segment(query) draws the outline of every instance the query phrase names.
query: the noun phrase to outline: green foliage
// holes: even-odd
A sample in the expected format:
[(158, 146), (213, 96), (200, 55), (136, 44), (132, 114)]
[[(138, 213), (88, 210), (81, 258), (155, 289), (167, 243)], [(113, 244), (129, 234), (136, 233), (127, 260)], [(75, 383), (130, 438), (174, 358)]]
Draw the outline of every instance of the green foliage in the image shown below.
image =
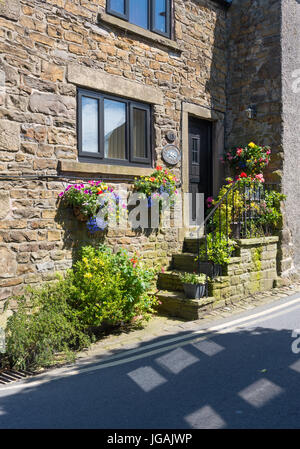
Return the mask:
[(115, 254), (104, 245), (100, 245), (97, 249), (90, 246), (84, 247), (81, 252), (81, 257), (74, 266), (74, 270), (68, 274), (72, 284), (71, 304), (76, 309), (81, 320), (87, 325), (98, 326), (104, 321), (114, 325), (122, 322), (129, 322), (137, 316), (148, 318), (157, 300), (147, 293), (151, 287), (154, 277), (154, 271), (145, 268), (136, 258), (130, 259), (125, 251), (121, 251)]
[[(227, 239), (225, 234), (218, 232), (214, 233), (209, 233), (207, 236), (207, 249), (203, 243), (200, 248), (200, 260), (205, 261), (207, 256), (207, 260), (219, 265), (223, 265), (229, 262), (236, 245), (235, 241), (231, 239)], [(198, 256), (197, 258), (194, 260), (198, 260)]]
[(241, 192), (237, 189), (232, 189), (232, 178), (227, 178), (227, 183), (220, 190), (217, 198), (211, 202), (213, 206), (219, 203), (229, 190), (229, 192), (227, 195), (227, 200), (224, 200), (214, 214), (211, 220), (211, 223), (215, 229), (224, 234), (232, 235), (232, 230), (231, 225), (241, 217), (243, 210), (243, 204), (244, 206), (243, 198)]
[(8, 319), (6, 331), (6, 353), (9, 360), (10, 366), (20, 369), (34, 369), (37, 367), (43, 367), (51, 365), (55, 362), (55, 357), (57, 353), (64, 353), (66, 360), (72, 360), (74, 356), (74, 351), (88, 346), (91, 340), (85, 332), (83, 326), (76, 313), (68, 303), (68, 298), (70, 286), (68, 281), (62, 280), (56, 283), (46, 285), (38, 289), (29, 288), (26, 294), (16, 298), (18, 310)]
[(198, 275), (194, 273), (182, 273), (184, 274), (180, 274), (180, 278), (182, 282), (182, 283), (189, 284), (205, 284), (207, 280), (206, 277), (206, 275), (202, 273)]
[(270, 190), (265, 192), (265, 196), (264, 200), (260, 202), (259, 218), (258, 223), (265, 228), (267, 232), (270, 232), (270, 228), (277, 230), (282, 227), (282, 220), (281, 205), (280, 203), (286, 199), (286, 196), (283, 194), (274, 190)]

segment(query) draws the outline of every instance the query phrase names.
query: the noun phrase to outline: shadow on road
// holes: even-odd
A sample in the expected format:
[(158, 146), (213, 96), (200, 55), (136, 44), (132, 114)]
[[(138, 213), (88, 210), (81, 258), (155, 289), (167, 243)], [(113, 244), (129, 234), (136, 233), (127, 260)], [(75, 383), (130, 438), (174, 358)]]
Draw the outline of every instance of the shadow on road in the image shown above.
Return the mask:
[(250, 329), (212, 335), (208, 340), (198, 341), (142, 357), (146, 352), (149, 344), (160, 343), (155, 349), (162, 348), (166, 339), (160, 338), (151, 340), (139, 354), (141, 358), (129, 361), (122, 360), (118, 365), (88, 372), (83, 371), (97, 365), (92, 364), (79, 367), (79, 373), (68, 378), (56, 379), (43, 384), (23, 388), (2, 390), (0, 394), (0, 428), (100, 428), (105, 429), (138, 428), (166, 429), (179, 428), (300, 428), (299, 398), (300, 394), (300, 358), (290, 349), (293, 342), (291, 330), (279, 330), (257, 327)]

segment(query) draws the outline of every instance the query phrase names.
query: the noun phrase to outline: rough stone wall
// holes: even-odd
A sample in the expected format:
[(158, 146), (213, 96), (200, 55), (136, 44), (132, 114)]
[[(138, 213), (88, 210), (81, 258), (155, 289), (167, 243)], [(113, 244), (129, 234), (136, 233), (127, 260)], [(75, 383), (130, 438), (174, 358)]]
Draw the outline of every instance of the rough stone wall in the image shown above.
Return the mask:
[[(25, 285), (53, 279), (55, 271), (61, 271), (71, 266), (76, 248), (88, 241), (95, 241), (88, 237), (84, 225), (78, 223), (69, 211), (59, 215), (57, 209), (57, 196), (66, 183), (48, 180), (23, 180), (22, 175), (58, 174), (58, 161), (77, 161), (76, 110), (76, 86), (67, 79), (68, 64), (73, 63), (95, 69), (98, 77), (105, 73), (152, 87), (163, 93), (163, 104), (153, 107), (154, 149), (155, 162), (160, 162), (160, 150), (167, 143), (164, 132), (171, 129), (177, 133), (177, 144), (181, 146), (181, 104), (186, 101), (225, 112), (225, 80), (226, 72), (225, 55), (226, 41), (224, 9), (211, 0), (174, 0), (176, 41), (183, 51), (177, 51), (98, 21), (98, 13), (104, 11), (105, 0), (43, 0), (3, 0), (0, 4), (0, 68), (1, 72), (0, 95), (0, 174), (9, 174), (13, 179), (8, 182), (0, 179), (0, 300), (20, 292)], [(177, 229), (165, 233), (138, 235), (130, 230), (126, 233), (110, 233), (107, 240), (111, 246), (118, 245), (140, 253), (143, 258), (151, 262), (167, 263), (171, 254), (180, 248)]]
[[(251, 141), (264, 145), (270, 145), (272, 149), (272, 160), (266, 178), (267, 182), (274, 183), (287, 194), (287, 201), (283, 208), (284, 226), (280, 234), (281, 242), (278, 254), (278, 270), (283, 275), (289, 275), (300, 261), (300, 246), (297, 230), (298, 212), (295, 206), (299, 190), (297, 176), (293, 176), (298, 165), (297, 143), (299, 147), (299, 121), (296, 117), (299, 106), (299, 96), (292, 93), (292, 71), (300, 67), (299, 54), (299, 2), (295, 0), (288, 1), (284, 0), (234, 0), (228, 14), (228, 34), (229, 38), (227, 91), (228, 97), (227, 103), (226, 144), (228, 148), (239, 145), (243, 146)], [(247, 118), (246, 109), (252, 105), (256, 107), (257, 117), (251, 120)]]
[[(297, 0), (284, 0), (282, 3), (282, 93), (283, 109), (282, 113), (283, 127), (283, 149), (284, 153), (283, 174), (282, 180), (283, 192), (287, 195), (285, 223), (286, 230), (284, 236), (286, 243), (283, 249), (285, 255), (287, 255), (292, 245), (294, 254), (293, 261), (295, 270), (299, 271), (300, 267), (300, 211), (299, 207), (300, 187), (299, 171), (300, 163), (300, 122), (299, 118), (300, 104), (300, 2)], [(288, 237), (290, 232), (292, 238)]]
[[(268, 182), (280, 182), (280, 174), (278, 170), (282, 168), (281, 115), (281, 48), (280, 44), (281, 22), (281, 0), (234, 0), (228, 14), (228, 32), (229, 36), (228, 49), (228, 78), (227, 82), (228, 106), (226, 124), (226, 146), (230, 148), (234, 146), (243, 146), (251, 141), (264, 145), (270, 145), (272, 149), (272, 160)], [(257, 118), (251, 120), (247, 117), (246, 110), (250, 105), (255, 105), (257, 109)]]

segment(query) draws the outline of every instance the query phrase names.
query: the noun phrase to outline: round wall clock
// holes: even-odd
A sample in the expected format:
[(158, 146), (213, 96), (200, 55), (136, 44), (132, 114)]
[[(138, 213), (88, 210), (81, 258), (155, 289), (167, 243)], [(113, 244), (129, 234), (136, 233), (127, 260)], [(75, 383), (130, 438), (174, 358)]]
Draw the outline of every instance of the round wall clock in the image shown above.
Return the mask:
[(181, 154), (179, 149), (174, 145), (167, 145), (163, 148), (162, 153), (162, 157), (165, 162), (171, 165), (175, 165), (179, 162), (181, 158)]

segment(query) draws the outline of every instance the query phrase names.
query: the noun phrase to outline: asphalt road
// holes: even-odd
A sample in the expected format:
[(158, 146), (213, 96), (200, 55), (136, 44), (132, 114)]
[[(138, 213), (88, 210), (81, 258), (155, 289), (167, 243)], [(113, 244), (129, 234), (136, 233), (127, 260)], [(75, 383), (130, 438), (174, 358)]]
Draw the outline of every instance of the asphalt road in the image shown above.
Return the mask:
[[(200, 327), (197, 331), (155, 339), (142, 345), (137, 349), (125, 351), (109, 358), (91, 363), (82, 363), (65, 368), (53, 370), (28, 380), (0, 387), (0, 428), (66, 428), (131, 429), (252, 428), (300, 428), (300, 295), (296, 294), (290, 297), (225, 320), (211, 323), (209, 329)], [(299, 328), (299, 343), (293, 332)]]

